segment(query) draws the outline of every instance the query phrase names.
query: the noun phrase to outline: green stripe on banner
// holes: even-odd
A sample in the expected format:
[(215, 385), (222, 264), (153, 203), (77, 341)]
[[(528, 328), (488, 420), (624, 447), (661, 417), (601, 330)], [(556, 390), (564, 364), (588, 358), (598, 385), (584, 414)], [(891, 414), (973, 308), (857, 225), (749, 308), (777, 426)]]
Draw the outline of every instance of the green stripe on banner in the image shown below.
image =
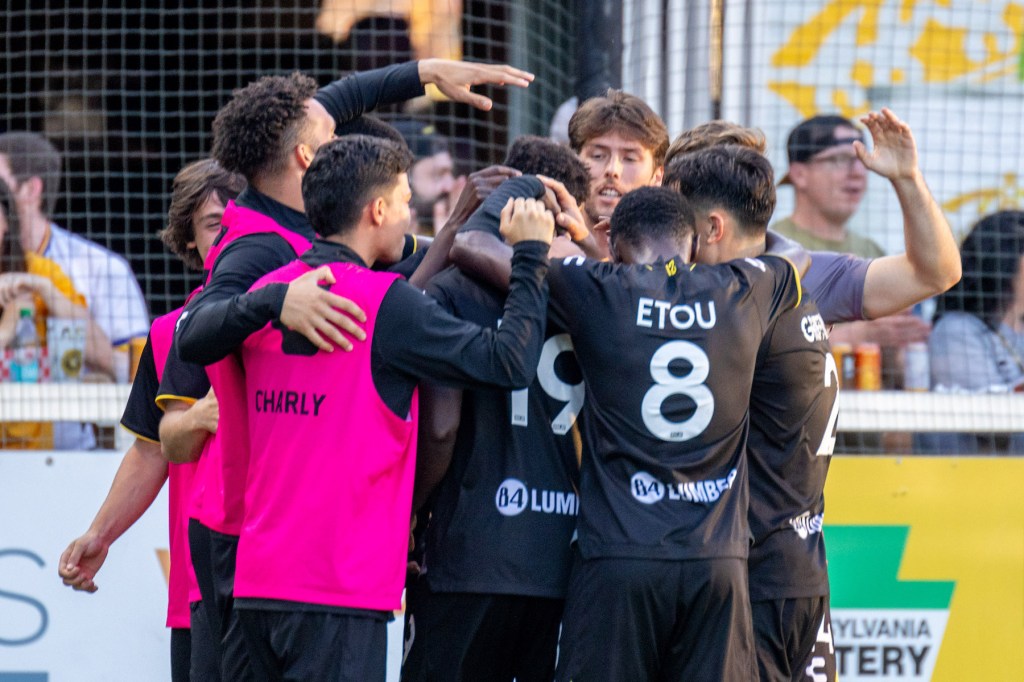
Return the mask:
[(949, 609), (955, 581), (902, 581), (898, 577), (909, 530), (908, 526), (866, 526), (826, 525), (824, 533), (827, 547), (832, 609), (862, 609), (879, 608), (902, 609)]

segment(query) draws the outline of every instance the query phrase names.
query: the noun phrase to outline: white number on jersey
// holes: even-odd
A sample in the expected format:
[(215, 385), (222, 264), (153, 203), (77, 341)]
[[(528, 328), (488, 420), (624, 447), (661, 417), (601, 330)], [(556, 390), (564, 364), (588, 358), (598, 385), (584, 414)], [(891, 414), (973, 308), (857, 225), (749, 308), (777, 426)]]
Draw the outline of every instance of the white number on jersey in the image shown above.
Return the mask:
[[(558, 334), (548, 339), (543, 346), (538, 365), (537, 379), (544, 392), (552, 399), (566, 404), (550, 424), (554, 434), (562, 435), (568, 432), (575, 422), (584, 402), (585, 394), (585, 386), (582, 380), (575, 384), (568, 384), (558, 377), (555, 370), (555, 363), (558, 356), (565, 352), (574, 352), (569, 334)], [(528, 388), (511, 391), (511, 423), (516, 426), (528, 427)]]
[[(676, 340), (664, 344), (653, 355), (650, 364), (650, 373), (655, 383), (644, 396), (641, 407), (642, 417), (647, 428), (656, 437), (664, 441), (683, 442), (699, 436), (706, 429), (714, 414), (714, 396), (705, 384), (710, 370), (709, 358), (700, 346), (688, 341)], [(696, 409), (690, 417), (680, 422), (673, 422), (665, 418), (662, 412), (663, 401), (674, 395), (684, 395), (696, 404)], [(683, 376), (675, 376), (669, 369), (670, 363), (679, 359), (688, 361), (692, 366), (690, 372)]]
[[(822, 456), (832, 456), (835, 447), (837, 431), (837, 423), (839, 407), (837, 390), (831, 409), (822, 440), (815, 455)], [(834, 385), (838, 385), (838, 372), (836, 363), (832, 353), (825, 353), (824, 387), (829, 388)]]

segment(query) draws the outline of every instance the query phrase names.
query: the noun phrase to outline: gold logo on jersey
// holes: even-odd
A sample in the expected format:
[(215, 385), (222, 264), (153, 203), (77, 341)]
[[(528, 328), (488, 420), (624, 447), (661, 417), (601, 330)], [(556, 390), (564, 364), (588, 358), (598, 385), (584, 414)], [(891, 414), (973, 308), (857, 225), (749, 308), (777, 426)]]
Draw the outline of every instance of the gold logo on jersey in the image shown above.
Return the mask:
[(665, 265), (665, 270), (669, 276), (674, 276), (677, 272), (677, 267), (674, 259), (668, 261)]

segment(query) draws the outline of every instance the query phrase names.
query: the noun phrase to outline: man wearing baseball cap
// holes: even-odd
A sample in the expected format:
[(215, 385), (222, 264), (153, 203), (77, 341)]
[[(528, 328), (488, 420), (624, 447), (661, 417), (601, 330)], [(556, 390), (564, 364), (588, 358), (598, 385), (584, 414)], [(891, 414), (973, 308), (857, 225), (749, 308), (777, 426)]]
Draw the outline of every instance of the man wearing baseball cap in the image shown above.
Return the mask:
[[(820, 115), (805, 120), (794, 128), (786, 142), (790, 168), (779, 183), (792, 185), (795, 195), (793, 214), (773, 224), (771, 228), (799, 242), (809, 249), (849, 253), (868, 258), (876, 258), (886, 254), (873, 239), (848, 231), (847, 224), (858, 208), (867, 188), (868, 170), (855, 152), (854, 142), (864, 143), (864, 133), (849, 120), (837, 115)], [(897, 389), (902, 380), (900, 348), (909, 343), (927, 341), (930, 325), (923, 320), (907, 313), (835, 326), (830, 336), (831, 342), (848, 344), (875, 343), (883, 348), (883, 386)], [(862, 451), (882, 446), (876, 438), (864, 434), (850, 442), (841, 435), (836, 451)], [(905, 170), (896, 166), (892, 173), (883, 174), (892, 184), (899, 197), (907, 192), (897, 171)], [(885, 447), (904, 447), (905, 443), (887, 442)]]

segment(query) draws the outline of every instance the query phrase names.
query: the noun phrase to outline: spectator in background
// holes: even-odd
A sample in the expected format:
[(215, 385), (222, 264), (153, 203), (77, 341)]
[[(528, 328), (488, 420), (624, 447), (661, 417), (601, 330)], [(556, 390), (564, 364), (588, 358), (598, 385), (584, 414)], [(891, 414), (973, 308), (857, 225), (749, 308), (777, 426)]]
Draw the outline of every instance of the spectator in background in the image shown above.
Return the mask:
[[(789, 170), (779, 183), (792, 185), (796, 196), (793, 214), (774, 223), (772, 229), (801, 243), (810, 250), (831, 251), (873, 258), (884, 256), (884, 251), (875, 241), (848, 230), (847, 224), (859, 207), (867, 187), (868, 170), (853, 150), (853, 141), (863, 141), (863, 133), (849, 120), (839, 116), (817, 116), (801, 122), (790, 134), (787, 144)], [(831, 336), (832, 343), (874, 342), (884, 347), (900, 347), (912, 342), (927, 340), (928, 324), (910, 315), (897, 315), (835, 328)]]
[[(0, 177), (10, 188), (14, 198), (20, 223), (20, 245), (23, 251), (45, 257), (54, 263), (82, 297), (92, 320), (98, 325), (113, 347), (128, 343), (132, 338), (145, 338), (149, 327), (149, 318), (141, 290), (130, 267), (124, 258), (93, 242), (73, 234), (53, 223), (50, 217), (55, 207), (61, 179), (62, 160), (57, 150), (42, 136), (26, 132), (12, 132), (0, 135)], [(54, 447), (61, 449), (91, 449), (97, 445), (91, 424), (54, 423)], [(112, 360), (105, 360), (90, 368), (112, 377)]]
[[(935, 391), (997, 393), (1017, 390), (1024, 385), (1024, 211), (1010, 210), (995, 213), (981, 219), (971, 230), (961, 246), (963, 277), (958, 284), (938, 298), (929, 344), (931, 387)], [(916, 444), (921, 451), (938, 454), (1024, 454), (1024, 435), (1018, 433), (1006, 435), (938, 433), (916, 435)]]
[[(0, 181), (0, 350), (9, 349), (13, 344), (18, 317), (22, 308), (32, 309), (40, 343), (46, 345), (47, 317), (88, 319), (83, 361), (85, 365), (105, 373), (110, 373), (112, 359), (109, 341), (101, 329), (90, 320), (84, 297), (75, 288), (59, 266), (47, 258), (23, 250), (19, 218), (15, 200), (7, 185)], [(5, 422), (0, 427), (0, 448), (41, 449), (74, 447), (78, 444), (54, 443), (54, 422)]]
[[(772, 229), (802, 244), (810, 250), (848, 253), (868, 258), (877, 258), (886, 254), (874, 240), (850, 231), (847, 224), (859, 207), (867, 188), (868, 171), (853, 149), (854, 141), (863, 142), (863, 133), (848, 119), (833, 115), (823, 115), (804, 120), (790, 133), (787, 143), (789, 170), (779, 183), (792, 185), (795, 195), (793, 214), (772, 224)], [(834, 326), (830, 336), (832, 345), (874, 343), (882, 348), (882, 388), (902, 388), (902, 350), (907, 344), (927, 341), (929, 324), (906, 311), (900, 314)], [(837, 452), (859, 452), (882, 449), (882, 441), (874, 436), (852, 436), (840, 435)], [(909, 441), (895, 434), (885, 439), (885, 448), (909, 448)], [(901, 186), (894, 181), (893, 187), (901, 197)]]
[(465, 184), (464, 176), (456, 177), (454, 164), (448, 139), (437, 133), (433, 125), (413, 120), (394, 121), (393, 126), (400, 132), (414, 158), (414, 163), (409, 172), (409, 179), (413, 194), (411, 205), (413, 215), (409, 231), (427, 235), (435, 235), (447, 220), (458, 196)]

